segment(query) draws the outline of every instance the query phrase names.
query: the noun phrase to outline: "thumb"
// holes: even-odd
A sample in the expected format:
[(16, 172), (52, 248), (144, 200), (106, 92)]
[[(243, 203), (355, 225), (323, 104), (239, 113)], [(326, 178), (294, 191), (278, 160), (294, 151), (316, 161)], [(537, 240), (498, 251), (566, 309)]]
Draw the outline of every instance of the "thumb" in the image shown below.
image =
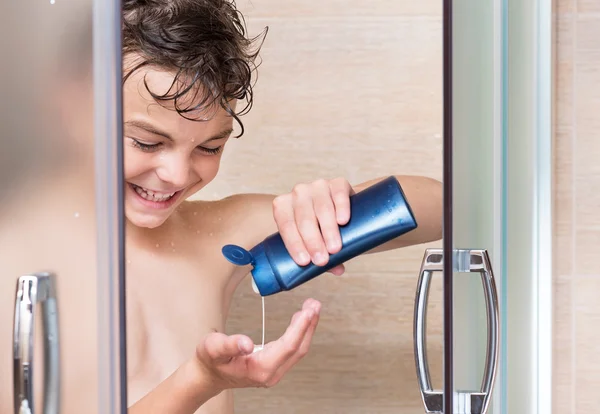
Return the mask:
[(210, 333), (205, 339), (203, 343), (198, 350), (199, 357), (203, 359), (207, 358), (218, 363), (224, 363), (228, 362), (235, 357), (251, 354), (253, 350), (253, 343), (251, 339), (243, 335), (235, 335), (229, 336), (222, 333)]

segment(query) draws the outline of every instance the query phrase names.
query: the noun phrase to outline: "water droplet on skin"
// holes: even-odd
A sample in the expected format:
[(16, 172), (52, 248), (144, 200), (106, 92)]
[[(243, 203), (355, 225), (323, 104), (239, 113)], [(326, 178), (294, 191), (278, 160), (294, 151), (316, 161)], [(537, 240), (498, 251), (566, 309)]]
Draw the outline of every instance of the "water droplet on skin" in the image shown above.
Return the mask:
[(193, 212), (193, 215), (196, 216), (197, 214), (197, 212)]
[(172, 252), (176, 252), (176, 249), (172, 249)]
[(80, 214), (77, 212), (75, 212), (74, 215), (75, 218), (79, 218)]
[(220, 217), (217, 219), (220, 221), (223, 219)]
[(156, 246), (158, 249), (160, 246), (160, 244), (157, 243)]
[(170, 243), (173, 248), (175, 245), (175, 244), (176, 243), (172, 242)]
[(131, 260), (127, 260), (127, 264), (131, 264)]
[(212, 238), (213, 234), (212, 231), (211, 233), (210, 231), (209, 236), (211, 236)]
[(200, 234), (200, 230), (196, 230), (196, 233), (199, 234)]

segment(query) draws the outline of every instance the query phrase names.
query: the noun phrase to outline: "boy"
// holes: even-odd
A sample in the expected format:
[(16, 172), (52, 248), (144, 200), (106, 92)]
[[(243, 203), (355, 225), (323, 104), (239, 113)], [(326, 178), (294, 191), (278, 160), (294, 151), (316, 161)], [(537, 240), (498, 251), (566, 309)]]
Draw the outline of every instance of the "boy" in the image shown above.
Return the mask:
[[(326, 264), (330, 255), (342, 248), (338, 227), (350, 220), (349, 196), (373, 182), (352, 187), (345, 179), (323, 180), (296, 186), (290, 194), (279, 196), (244, 194), (213, 202), (185, 202), (187, 198), (209, 183), (217, 175), (221, 155), (232, 133), (234, 119), (244, 133), (240, 117), (252, 104), (251, 74), (258, 51), (257, 39), (247, 40), (241, 16), (233, 3), (223, 0), (126, 1), (124, 5), (124, 115), (127, 235), (128, 285), (137, 287), (128, 296), (129, 318), (145, 323), (129, 324), (129, 395), (133, 413), (194, 413), (225, 413), (234, 411), (230, 388), (274, 385), (307, 352), (318, 321), (320, 304), (313, 300), (306, 301), (301, 312), (296, 314), (284, 336), (254, 355), (252, 341), (245, 336), (223, 334), (231, 297), (249, 268), (235, 268), (221, 256), (220, 247), (233, 242), (249, 249), (275, 231), (280, 231), (288, 249), (298, 264)], [(438, 182), (422, 177), (398, 177), (417, 218), (420, 228), (378, 249), (391, 249), (439, 239), (441, 234), (441, 187)], [(345, 270), (340, 266), (331, 272), (338, 275)], [(169, 308), (159, 308), (169, 298)], [(197, 346), (196, 356), (189, 352)]]

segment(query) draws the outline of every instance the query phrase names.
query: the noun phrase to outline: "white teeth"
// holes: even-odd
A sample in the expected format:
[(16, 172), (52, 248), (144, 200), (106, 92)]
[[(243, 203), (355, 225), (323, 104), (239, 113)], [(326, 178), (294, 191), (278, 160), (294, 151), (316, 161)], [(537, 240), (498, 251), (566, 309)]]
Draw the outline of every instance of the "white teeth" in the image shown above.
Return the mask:
[(143, 198), (150, 201), (159, 202), (163, 202), (168, 200), (176, 193), (162, 194), (158, 194), (154, 192), (135, 185), (133, 185), (136, 192)]

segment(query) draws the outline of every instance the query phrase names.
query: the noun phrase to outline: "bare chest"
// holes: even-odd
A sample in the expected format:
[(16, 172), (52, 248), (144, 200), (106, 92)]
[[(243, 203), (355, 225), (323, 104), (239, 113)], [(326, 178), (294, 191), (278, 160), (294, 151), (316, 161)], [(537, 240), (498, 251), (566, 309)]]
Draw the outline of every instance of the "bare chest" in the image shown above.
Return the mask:
[(193, 263), (173, 256), (172, 260), (130, 255), (127, 266), (127, 331), (129, 404), (133, 403), (142, 397), (170, 375), (183, 363), (194, 356), (196, 347), (209, 332), (224, 330), (227, 303), (226, 292), (228, 277), (227, 268), (210, 265), (203, 266), (197, 262)]

